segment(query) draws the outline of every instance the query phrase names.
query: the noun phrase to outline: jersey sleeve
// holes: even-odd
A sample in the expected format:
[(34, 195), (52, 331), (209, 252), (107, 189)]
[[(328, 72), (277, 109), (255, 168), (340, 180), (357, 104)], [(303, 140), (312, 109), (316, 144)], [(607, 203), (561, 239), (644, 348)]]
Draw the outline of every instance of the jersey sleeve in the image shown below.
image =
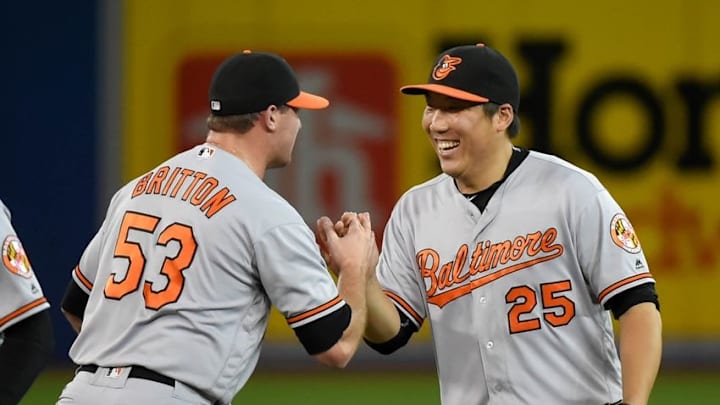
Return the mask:
[(0, 332), (13, 325), (49, 307), (48, 301), (44, 296), (43, 292), (34, 272), (27, 254), (10, 221), (10, 212), (0, 200), (0, 239), (2, 258), (2, 264), (0, 264), (0, 311)]
[(93, 287), (97, 273), (100, 254), (100, 249), (102, 242), (102, 238), (103, 228), (101, 228), (86, 247), (81, 257), (79, 262), (72, 271), (72, 276), (75, 282), (83, 291), (89, 295)]
[(255, 244), (255, 258), (261, 282), (272, 303), (285, 317), (290, 327), (294, 329), (329, 315), (346, 305), (345, 301), (339, 297), (336, 285), (327, 270), (327, 266), (321, 256), (313, 234), (304, 223), (277, 226), (266, 232)]
[(575, 240), (578, 247), (578, 256), (583, 273), (588, 281), (597, 301), (604, 305), (609, 299), (619, 293), (639, 285), (655, 281), (651, 274), (638, 237), (628, 218), (606, 189), (599, 191), (580, 214), (575, 231)]
[(117, 209), (119, 199), (124, 189), (122, 187), (113, 197), (108, 207), (106, 216), (98, 231), (83, 252), (78, 263), (72, 270), (72, 277), (75, 282), (83, 291), (89, 295), (96, 281), (95, 279), (98, 272), (100, 256), (107, 229), (110, 225), (112, 217)]
[(405, 200), (401, 199), (394, 209), (389, 219), (384, 232), (381, 252), (377, 268), (377, 277), (386, 295), (390, 298), (400, 311), (406, 315), (415, 325), (419, 331), (426, 316), (425, 291), (414, 256), (415, 248), (412, 237), (413, 232), (403, 207)]

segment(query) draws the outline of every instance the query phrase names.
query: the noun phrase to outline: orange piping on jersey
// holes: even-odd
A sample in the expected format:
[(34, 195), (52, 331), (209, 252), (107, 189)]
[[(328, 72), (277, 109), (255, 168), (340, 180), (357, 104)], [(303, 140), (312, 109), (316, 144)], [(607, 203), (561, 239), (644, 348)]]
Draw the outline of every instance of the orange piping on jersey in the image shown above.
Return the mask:
[[(554, 228), (549, 228), (543, 232), (538, 231), (524, 235), (518, 235), (512, 240), (507, 240), (496, 243), (489, 241), (478, 242), (467, 267), (469, 247), (465, 244), (459, 247), (454, 260), (440, 266), (440, 254), (433, 249), (424, 249), (418, 252), (416, 257), (422, 277), (429, 282), (426, 293), (428, 298), (428, 302), (442, 307), (451, 301), (469, 293), (473, 290), (508, 274), (521, 270), (539, 263), (551, 260), (563, 254), (564, 250), (562, 245), (555, 243), (558, 231)], [(525, 257), (531, 258), (543, 253), (544, 256), (509, 266), (496, 272), (476, 279), (468, 283), (464, 282), (471, 276), (488, 271), (502, 265), (518, 261)], [(436, 292), (463, 283), (458, 287), (439, 293)]]
[(339, 296), (324, 304), (313, 309), (297, 315), (287, 319), (288, 324), (292, 324), (301, 321), (319, 313), (337, 304), (342, 301)]
[(82, 273), (78, 264), (78, 266), (75, 267), (74, 271), (78, 279), (84, 286), (90, 290), (93, 288), (93, 283), (86, 278)]
[(635, 281), (648, 278), (653, 278), (650, 272), (646, 272), (644, 273), (638, 274), (627, 278), (617, 282), (608, 287), (601, 292), (598, 297), (598, 301), (601, 302), (608, 294), (621, 287)]
[(415, 320), (419, 325), (422, 325), (423, 319), (406, 301), (396, 294), (388, 290), (382, 291), (390, 298), (407, 311)]
[(1, 327), (10, 321), (25, 313), (38, 306), (48, 302), (44, 296), (30, 303), (25, 305), (2, 318), (0, 318), (0, 327)]

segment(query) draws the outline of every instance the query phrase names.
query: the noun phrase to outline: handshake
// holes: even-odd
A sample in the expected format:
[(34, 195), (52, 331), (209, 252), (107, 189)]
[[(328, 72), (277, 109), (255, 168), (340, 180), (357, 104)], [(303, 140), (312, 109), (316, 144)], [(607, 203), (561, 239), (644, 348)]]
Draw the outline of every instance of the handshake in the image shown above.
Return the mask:
[(379, 253), (374, 232), (373, 232), (369, 213), (345, 212), (338, 221), (334, 223), (328, 217), (324, 216), (318, 219), (316, 225), (316, 233), (321, 252), (331, 272), (339, 277), (344, 272), (360, 273), (366, 281), (374, 275), (376, 266), (378, 261)]

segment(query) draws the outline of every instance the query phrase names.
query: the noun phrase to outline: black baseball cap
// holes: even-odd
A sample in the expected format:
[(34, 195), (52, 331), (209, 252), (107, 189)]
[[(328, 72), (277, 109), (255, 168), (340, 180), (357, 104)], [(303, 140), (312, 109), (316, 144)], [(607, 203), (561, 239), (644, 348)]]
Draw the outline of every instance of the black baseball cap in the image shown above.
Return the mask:
[(435, 62), (427, 84), (409, 85), (401, 87), (401, 93), (413, 95), (425, 94), (432, 92), (463, 100), (481, 103), (490, 102), (498, 104), (510, 104), (514, 111), (518, 111), (520, 98), (519, 83), (517, 75), (512, 65), (502, 54), (490, 47), (481, 43), (474, 45), (468, 45), (453, 47), (441, 53)]
[(215, 72), (211, 81), (209, 91), (209, 99), (211, 114), (218, 116), (222, 116), (255, 113), (263, 110), (272, 105), (288, 105), (292, 107), (304, 109), (323, 109), (329, 105), (329, 101), (322, 97), (301, 91), (296, 75), (288, 62), (276, 54), (263, 52), (254, 52), (246, 50), (241, 53), (232, 56), (222, 62)]

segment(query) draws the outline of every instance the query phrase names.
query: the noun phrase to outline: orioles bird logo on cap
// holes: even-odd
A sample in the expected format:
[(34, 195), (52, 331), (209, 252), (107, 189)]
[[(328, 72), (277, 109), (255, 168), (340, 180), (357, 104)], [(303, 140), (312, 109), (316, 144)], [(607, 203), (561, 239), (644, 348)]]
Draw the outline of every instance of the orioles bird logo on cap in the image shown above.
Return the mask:
[(433, 79), (437, 80), (441, 80), (447, 77), (451, 72), (455, 70), (457, 65), (458, 65), (462, 62), (462, 58), (458, 57), (454, 57), (449, 55), (444, 55), (442, 59), (438, 63), (433, 70), (432, 75)]

